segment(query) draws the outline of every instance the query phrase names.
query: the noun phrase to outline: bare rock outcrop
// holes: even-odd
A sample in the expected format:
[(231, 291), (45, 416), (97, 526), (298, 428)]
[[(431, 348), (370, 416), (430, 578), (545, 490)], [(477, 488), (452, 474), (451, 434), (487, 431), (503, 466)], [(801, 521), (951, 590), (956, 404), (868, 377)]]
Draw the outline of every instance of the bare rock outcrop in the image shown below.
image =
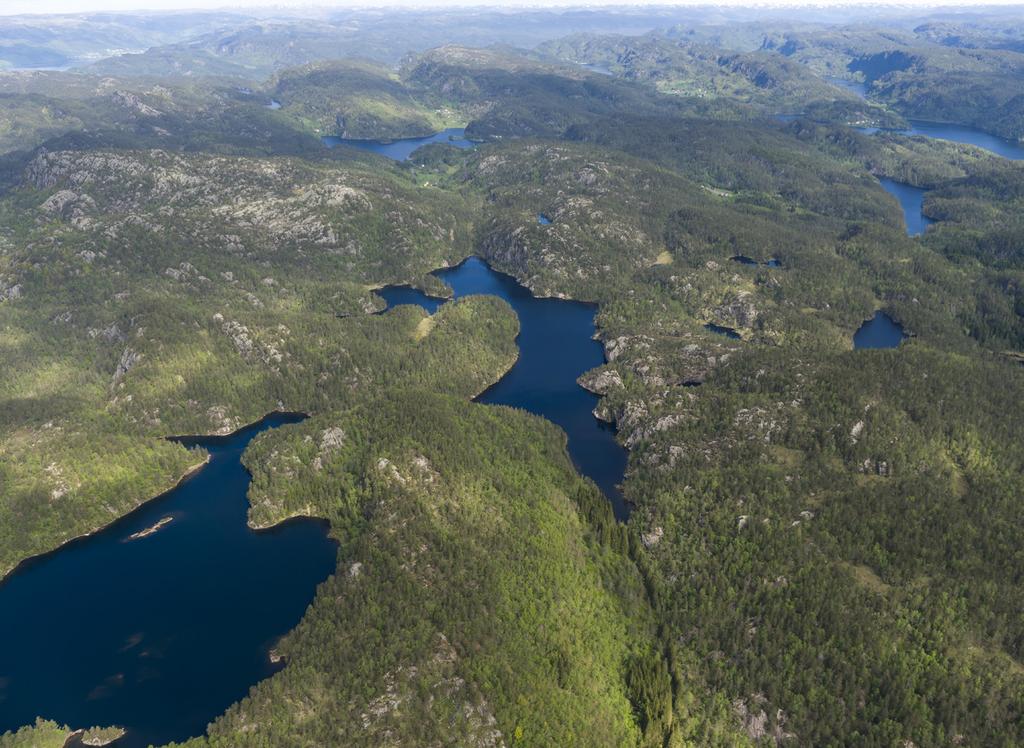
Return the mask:
[(759, 744), (764, 741), (779, 745), (796, 736), (784, 730), (786, 716), (782, 709), (777, 709), (774, 720), (770, 718), (764, 707), (767, 702), (766, 698), (761, 694), (754, 694), (748, 699), (736, 699), (733, 703), (733, 712), (740, 722), (743, 729), (751, 739)]
[(118, 362), (113, 375), (112, 384), (116, 386), (133, 367), (142, 359), (143, 355), (127, 346), (123, 351)]
[(314, 459), (312, 466), (315, 471), (319, 471), (323, 469), (324, 461), (330, 457), (330, 455), (339, 450), (344, 446), (346, 436), (344, 430), (339, 427), (330, 427), (321, 432), (318, 443), (319, 449), (318, 455)]
[(621, 377), (618, 371), (612, 368), (599, 368), (587, 372), (579, 377), (578, 382), (583, 388), (591, 392), (600, 396), (604, 396), (613, 390), (622, 388), (623, 382)]
[(737, 328), (751, 328), (759, 315), (759, 310), (754, 306), (752, 293), (745, 291), (740, 291), (712, 310), (712, 317), (718, 323)]
[(0, 286), (0, 302), (19, 299), (23, 297), (23, 287), (19, 284), (14, 284), (7, 287)]

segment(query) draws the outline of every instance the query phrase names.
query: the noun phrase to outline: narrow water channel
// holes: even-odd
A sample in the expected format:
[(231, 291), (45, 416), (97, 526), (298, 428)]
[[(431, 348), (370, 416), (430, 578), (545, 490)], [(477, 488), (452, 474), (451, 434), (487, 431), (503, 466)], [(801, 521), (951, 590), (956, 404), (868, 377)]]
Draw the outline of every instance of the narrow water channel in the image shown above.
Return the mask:
[(885, 178), (880, 178), (879, 181), (884, 189), (896, 198), (903, 211), (908, 235), (915, 236), (923, 234), (928, 225), (932, 224), (933, 220), (924, 215), (922, 211), (923, 201), (927, 190)]
[[(578, 470), (597, 484), (612, 504), (616, 516), (622, 520), (628, 519), (629, 509), (619, 489), (627, 463), (627, 453), (616, 441), (614, 428), (596, 419), (592, 412), (598, 402), (598, 397), (579, 386), (576, 381), (581, 374), (605, 363), (603, 348), (594, 338), (596, 308), (592, 305), (558, 299), (538, 298), (512, 277), (493, 270), (481, 259), (473, 257), (456, 267), (439, 271), (435, 274), (453, 289), (455, 298), (476, 294), (495, 295), (507, 301), (520, 318), (519, 360), (503, 378), (477, 398), (477, 402), (514, 406), (542, 416), (560, 426), (568, 435), (568, 451)], [(432, 314), (443, 301), (406, 287), (391, 287), (379, 291), (390, 307), (413, 302)]]

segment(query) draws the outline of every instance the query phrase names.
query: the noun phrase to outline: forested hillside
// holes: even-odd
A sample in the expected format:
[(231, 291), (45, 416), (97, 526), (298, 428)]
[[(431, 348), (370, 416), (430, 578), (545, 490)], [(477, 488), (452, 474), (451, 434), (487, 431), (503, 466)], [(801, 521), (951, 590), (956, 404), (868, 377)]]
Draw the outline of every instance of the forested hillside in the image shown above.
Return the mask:
[[(979, 21), (841, 25), (779, 18), (762, 28), (693, 17), (628, 16), (634, 20), (575, 18), (574, 34), (557, 39), (533, 30), (541, 11), (498, 35), (493, 17), (444, 39), (438, 17), (414, 34), (406, 16), (401, 54), (380, 47), (389, 27), (378, 20), (360, 43), (338, 19), (212, 32), (75, 72), (0, 73), (0, 457), (0, 574), (111, 522), (171, 486), (206, 457), (166, 436), (229, 433), (275, 410), (306, 412), (308, 420), (261, 434), (247, 450), (251, 528), (270, 528), (299, 515), (326, 519), (338, 544), (337, 568), (272, 654), (284, 665), (185, 745), (733, 746), (737, 745), (1012, 746), (1024, 743), (1021, 510), (1024, 493), (1024, 232), (1024, 166), (968, 144), (859, 127), (905, 127), (907, 117), (941, 118), (1019, 137), (1020, 29)], [(595, 483), (575, 469), (558, 426), (520, 410), (471, 402), (513, 367), (523, 343), (514, 309), (494, 296), (463, 296), (429, 313), (412, 305), (386, 310), (380, 288), (405, 284), (445, 299), (453, 292), (433, 273), (475, 254), (540, 296), (593, 302), (606, 363), (579, 378), (629, 456), (621, 487), (633, 513), (620, 523)], [(463, 126), (474, 148), (432, 143), (401, 162), (319, 140), (323, 134), (369, 142), (426, 135)], [(38, 724), (0, 736), (0, 747), (63, 745), (71, 730), (42, 708)], [(897, 322), (907, 338), (888, 350), (854, 349), (854, 332), (878, 311)], [(925, 189), (921, 211), (935, 222), (920, 236), (908, 236), (903, 207), (879, 179)], [(830, 80), (866, 83), (866, 100)]]

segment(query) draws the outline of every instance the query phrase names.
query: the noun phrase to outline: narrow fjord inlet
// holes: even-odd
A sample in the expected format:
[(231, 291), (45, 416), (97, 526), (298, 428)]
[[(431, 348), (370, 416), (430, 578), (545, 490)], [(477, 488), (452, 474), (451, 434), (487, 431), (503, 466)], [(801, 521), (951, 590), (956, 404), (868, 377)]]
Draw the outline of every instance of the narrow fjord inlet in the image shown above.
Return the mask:
[[(594, 339), (595, 306), (565, 300), (538, 298), (513, 278), (493, 270), (480, 258), (472, 257), (456, 267), (434, 273), (453, 289), (455, 298), (478, 294), (498, 296), (510, 304), (520, 320), (519, 359), (505, 376), (477, 398), (477, 402), (517, 407), (545, 417), (560, 426), (567, 433), (569, 453), (580, 472), (594, 481), (612, 504), (616, 517), (622, 520), (628, 519), (629, 509), (618, 486), (623, 479), (627, 457), (625, 450), (616, 442), (614, 428), (598, 420), (592, 413), (599, 399), (576, 383), (580, 375), (604, 363), (602, 344)], [(432, 314), (442, 301), (406, 287), (395, 287), (379, 291), (390, 307), (413, 302)]]

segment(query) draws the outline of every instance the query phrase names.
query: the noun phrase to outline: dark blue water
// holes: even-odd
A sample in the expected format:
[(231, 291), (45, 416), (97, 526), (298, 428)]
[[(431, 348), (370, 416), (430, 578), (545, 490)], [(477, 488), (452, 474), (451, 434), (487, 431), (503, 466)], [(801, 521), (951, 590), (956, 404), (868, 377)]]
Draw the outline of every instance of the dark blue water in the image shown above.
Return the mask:
[(730, 260), (744, 265), (755, 266), (763, 265), (767, 267), (777, 268), (781, 266), (781, 261), (774, 257), (762, 262), (745, 255), (735, 255), (730, 258)]
[(1006, 139), (965, 126), (930, 122), (921, 120), (910, 120), (911, 128), (903, 132), (909, 135), (919, 135), (953, 141), (977, 146), (993, 152), (1005, 158), (1013, 160), (1024, 160), (1024, 144)]
[[(910, 119), (911, 128), (895, 131), (905, 135), (918, 135), (978, 146), (1010, 160), (1024, 160), (1024, 143), (1013, 141), (966, 126)], [(827, 78), (829, 82), (858, 95), (863, 99), (867, 99), (867, 84), (836, 78)], [(877, 133), (880, 128), (855, 128), (869, 134)]]
[(884, 313), (877, 310), (872, 318), (864, 322), (856, 332), (853, 340), (855, 349), (896, 348), (906, 336), (901, 326)]
[(538, 213), (538, 223), (542, 225), (550, 225), (552, 222), (548, 216), (543, 213)]
[[(274, 414), (230, 437), (181, 439), (188, 446), (203, 446), (211, 452), (211, 462), (177, 488), (95, 534), (23, 565), (0, 586), (0, 733), (33, 722), (38, 715), (74, 726), (121, 725), (129, 731), (117, 746), (142, 746), (201, 735), (209, 722), (246, 694), (251, 686), (279, 668), (268, 661), (268, 647), (300, 621), (317, 588), (335, 569), (337, 545), (327, 537), (326, 522), (294, 519), (268, 531), (253, 532), (246, 526), (248, 474), (239, 460), (247, 444), (261, 431), (301, 420), (298, 415)], [(174, 519), (153, 535), (132, 540), (128, 537), (166, 517)]]
[(335, 136), (324, 136), (321, 141), (330, 148), (342, 145), (375, 153), (399, 161), (407, 160), (413, 152), (422, 146), (431, 143), (448, 143), (456, 147), (465, 149), (473, 147), (474, 143), (466, 138), (464, 128), (450, 128), (427, 137), (400, 139), (388, 142), (368, 140), (345, 139)]
[(387, 310), (395, 306), (408, 304), (420, 306), (431, 315), (448, 299), (426, 295), (423, 291), (408, 286), (389, 286), (378, 290), (377, 294), (387, 302)]
[(727, 337), (731, 339), (741, 339), (741, 336), (735, 329), (728, 327), (709, 323), (704, 326), (710, 332)]
[(926, 190), (885, 178), (879, 178), (879, 182), (885, 190), (897, 198), (904, 213), (908, 236), (915, 236), (923, 233), (928, 225), (932, 224), (933, 220), (925, 216), (922, 212), (923, 201)]
[[(1024, 144), (1006, 139), (965, 126), (931, 122), (920, 120), (910, 120), (911, 128), (891, 131), (908, 136), (923, 136), (977, 146), (1011, 160), (1024, 160)], [(854, 128), (868, 134), (879, 132), (879, 128)]]
[[(579, 386), (576, 381), (581, 374), (605, 363), (603, 347), (594, 339), (596, 307), (578, 302), (538, 298), (511, 277), (493, 270), (482, 260), (474, 257), (455, 268), (437, 271), (436, 275), (452, 287), (456, 298), (477, 294), (495, 295), (507, 301), (518, 315), (520, 326), (518, 341), (520, 352), (517, 362), (503, 378), (477, 398), (477, 402), (513, 406), (543, 416), (561, 427), (568, 435), (568, 451), (578, 470), (597, 484), (611, 502), (616, 516), (623, 520), (628, 518), (629, 510), (618, 487), (623, 478), (627, 460), (626, 451), (616, 442), (614, 428), (596, 419), (592, 412), (599, 398)], [(402, 303), (416, 303), (431, 313), (438, 307), (438, 300), (409, 289), (398, 288), (379, 291), (390, 307)]]

